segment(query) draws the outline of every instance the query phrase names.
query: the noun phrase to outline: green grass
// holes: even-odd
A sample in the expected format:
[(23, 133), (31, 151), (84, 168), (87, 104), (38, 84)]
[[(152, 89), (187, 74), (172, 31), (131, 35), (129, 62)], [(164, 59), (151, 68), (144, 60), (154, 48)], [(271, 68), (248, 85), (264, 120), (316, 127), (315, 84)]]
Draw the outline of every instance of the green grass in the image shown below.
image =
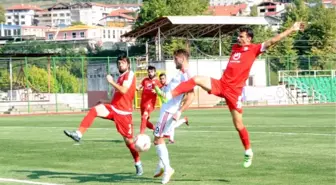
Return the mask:
[[(249, 131), (255, 156), (253, 164), (249, 169), (242, 168), (243, 156), (243, 149), (237, 133), (232, 125), (230, 115), (226, 109), (208, 110), (191, 110), (186, 113), (190, 120), (190, 127), (183, 125), (176, 131), (176, 144), (168, 146), (172, 164), (176, 172), (170, 184), (176, 184), (204, 185), (208, 184), (251, 185), (277, 184), (282, 185), (317, 185), (335, 185), (335, 106), (319, 106), (245, 108), (244, 120)], [(11, 178), (41, 182), (64, 184), (89, 184), (93, 185), (108, 184), (159, 184), (161, 179), (153, 179), (152, 176), (158, 160), (153, 146), (148, 152), (142, 154), (142, 161), (144, 165), (145, 173), (142, 177), (136, 177), (132, 159), (121, 138), (114, 127), (113, 122), (97, 119), (92, 128), (88, 130), (80, 145), (76, 145), (62, 133), (63, 129), (75, 129), (84, 115), (56, 115), (52, 116), (0, 117), (0, 178)], [(134, 120), (138, 132), (139, 125), (139, 114), (135, 113)], [(153, 123), (159, 117), (156, 111), (152, 117)]]

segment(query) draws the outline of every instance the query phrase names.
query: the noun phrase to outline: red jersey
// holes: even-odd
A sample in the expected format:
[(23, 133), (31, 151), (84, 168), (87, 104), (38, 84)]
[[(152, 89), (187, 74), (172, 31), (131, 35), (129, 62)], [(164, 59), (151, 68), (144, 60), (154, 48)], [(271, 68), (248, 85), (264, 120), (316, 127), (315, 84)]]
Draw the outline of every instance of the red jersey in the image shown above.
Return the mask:
[(258, 55), (264, 51), (264, 49), (262, 44), (252, 44), (244, 46), (241, 46), (237, 44), (236, 44), (232, 46), (232, 52), (227, 66), (221, 79), (222, 82), (227, 85), (231, 89), (235, 91), (236, 93), (241, 94), (242, 90), (245, 85), (247, 79), (248, 79), (251, 68), (253, 63), (258, 56)]
[(148, 78), (143, 79), (141, 85), (143, 88), (141, 100), (141, 105), (145, 105), (149, 103), (153, 105), (155, 105), (157, 97), (157, 95), (158, 94), (154, 93), (154, 84), (159, 85), (157, 86), (161, 87), (161, 85), (158, 79), (151, 79), (147, 77)]
[(117, 109), (118, 110), (114, 110), (119, 114), (132, 114), (133, 107), (133, 103), (136, 89), (136, 78), (133, 72), (131, 71), (127, 71), (122, 74), (118, 77), (117, 84), (128, 88), (127, 93), (123, 94), (117, 90), (115, 92), (113, 98), (111, 102), (113, 108)]

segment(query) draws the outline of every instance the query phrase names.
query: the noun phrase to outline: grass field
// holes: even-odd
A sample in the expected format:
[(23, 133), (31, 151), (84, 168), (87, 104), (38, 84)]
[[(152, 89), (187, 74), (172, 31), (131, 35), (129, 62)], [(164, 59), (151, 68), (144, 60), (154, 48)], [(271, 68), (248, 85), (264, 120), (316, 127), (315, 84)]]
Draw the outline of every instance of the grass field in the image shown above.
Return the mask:
[[(170, 151), (172, 165), (176, 172), (169, 184), (177, 184), (204, 185), (208, 184), (249, 185), (262, 185), (267, 184), (292, 185), (334, 185), (336, 176), (335, 163), (335, 106), (323, 106), (316, 105), (312, 106), (279, 107), (246, 108), (244, 117), (245, 123), (249, 131), (255, 156), (253, 165), (247, 169), (243, 168), (243, 148), (226, 109), (191, 110), (186, 113), (189, 117), (190, 127), (183, 125), (176, 132), (176, 144), (168, 146)], [(133, 162), (129, 153), (112, 122), (98, 119), (84, 137), (80, 145), (76, 145), (62, 133), (64, 129), (76, 129), (84, 114), (78, 115), (29, 116), (19, 117), (0, 117), (0, 178), (8, 178), (58, 184), (88, 184), (92, 185), (109, 184), (159, 184), (161, 179), (153, 179), (152, 176), (157, 163), (157, 159), (154, 146), (147, 152), (142, 154), (142, 161), (144, 165), (145, 173), (142, 177), (136, 177)], [(139, 114), (135, 114), (134, 118), (137, 132), (139, 125)], [(23, 183), (13, 183), (0, 180), (0, 184), (25, 184)], [(151, 119), (155, 121), (159, 115), (155, 112)]]

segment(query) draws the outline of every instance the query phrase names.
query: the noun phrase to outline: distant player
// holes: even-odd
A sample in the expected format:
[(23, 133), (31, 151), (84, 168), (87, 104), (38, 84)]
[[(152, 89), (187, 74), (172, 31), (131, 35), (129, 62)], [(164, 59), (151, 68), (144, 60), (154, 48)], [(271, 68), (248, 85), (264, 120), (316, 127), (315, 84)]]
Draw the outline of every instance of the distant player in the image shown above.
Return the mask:
[(154, 125), (149, 121), (151, 112), (155, 109), (156, 102), (157, 98), (157, 94), (155, 93), (154, 86), (156, 84), (160, 87), (161, 87), (161, 83), (159, 81), (156, 77), (156, 68), (153, 66), (148, 66), (147, 73), (148, 73), (148, 77), (144, 78), (142, 81), (140, 87), (136, 89), (138, 90), (142, 90), (141, 103), (140, 101), (141, 119), (140, 134), (144, 134), (145, 132), (146, 127), (152, 130), (154, 130)]
[[(183, 120), (179, 120), (182, 112), (187, 109), (192, 102), (194, 97), (194, 92), (192, 88), (187, 92), (185, 92), (186, 96), (186, 100), (182, 107), (180, 106), (183, 98), (183, 94), (175, 97), (162, 105), (160, 112), (160, 117), (155, 128), (154, 135), (155, 136), (154, 143), (156, 147), (157, 154), (159, 158), (159, 162), (157, 168), (155, 172), (154, 177), (160, 177), (163, 173), (162, 184), (165, 184), (169, 182), (171, 177), (174, 173), (174, 169), (170, 165), (168, 150), (165, 143), (164, 138), (166, 137), (170, 137), (171, 133), (173, 133), (175, 128), (175, 124), (179, 124), (176, 122), (185, 121)], [(164, 91), (169, 91), (175, 88), (180, 83), (188, 80), (193, 76), (190, 71), (188, 62), (189, 54), (185, 49), (181, 49), (174, 52), (174, 58), (176, 69), (180, 70), (178, 74), (170, 81), (164, 89)]]
[(117, 58), (118, 69), (120, 73), (120, 77), (118, 79), (116, 83), (111, 75), (107, 75), (107, 81), (115, 88), (115, 92), (112, 100), (110, 104), (99, 104), (89, 110), (88, 114), (84, 118), (81, 123), (77, 131), (69, 131), (65, 130), (64, 133), (69, 137), (78, 142), (79, 142), (85, 132), (91, 125), (96, 117), (98, 117), (114, 121), (116, 127), (118, 131), (122, 136), (133, 157), (135, 163), (136, 173), (138, 175), (143, 175), (143, 170), (139, 154), (135, 149), (135, 146), (133, 142), (133, 130), (132, 113), (134, 97), (136, 89), (135, 75), (130, 69), (130, 60), (126, 57), (121, 56)]
[(166, 74), (165, 73), (161, 73), (159, 76), (159, 79), (161, 84), (161, 88), (163, 88), (167, 86), (166, 78)]
[(238, 132), (245, 149), (245, 154), (243, 166), (248, 168), (252, 163), (253, 153), (250, 144), (248, 132), (243, 124), (242, 117), (242, 97), (241, 95), (253, 63), (258, 56), (267, 49), (293, 32), (303, 29), (304, 25), (298, 21), (290, 28), (269, 40), (259, 44), (253, 44), (252, 41), (254, 35), (252, 29), (248, 28), (241, 28), (239, 31), (238, 41), (239, 43), (232, 46), (232, 50), (229, 62), (223, 75), (220, 80), (204, 76), (196, 76), (189, 80), (182, 83), (174, 89), (164, 95), (166, 101), (176, 97), (180, 97), (181, 94), (191, 91), (197, 85), (201, 87), (209, 93), (225, 99), (231, 113), (234, 125)]

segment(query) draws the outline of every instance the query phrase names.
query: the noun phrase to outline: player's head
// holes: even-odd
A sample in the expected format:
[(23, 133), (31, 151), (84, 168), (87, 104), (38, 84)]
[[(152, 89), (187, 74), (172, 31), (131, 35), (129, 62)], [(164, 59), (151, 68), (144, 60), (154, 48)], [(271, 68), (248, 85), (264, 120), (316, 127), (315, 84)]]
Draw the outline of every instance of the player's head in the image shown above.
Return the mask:
[(130, 62), (129, 58), (128, 58), (125, 56), (119, 56), (117, 59), (117, 64), (120, 75), (121, 74), (127, 71), (128, 70), (130, 70)]
[(174, 54), (174, 61), (176, 65), (176, 69), (182, 69), (184, 63), (187, 63), (189, 58), (189, 52), (187, 50), (183, 49), (179, 49), (175, 51)]
[(160, 82), (163, 86), (164, 85), (166, 84), (166, 74), (165, 73), (161, 73), (159, 76)]
[(152, 79), (156, 76), (156, 68), (153, 66), (148, 66), (147, 73), (148, 71), (148, 76), (151, 80)]
[(239, 29), (238, 37), (238, 41), (239, 45), (247, 45), (251, 43), (253, 39), (254, 35), (254, 34), (252, 29), (248, 27), (243, 27)]

